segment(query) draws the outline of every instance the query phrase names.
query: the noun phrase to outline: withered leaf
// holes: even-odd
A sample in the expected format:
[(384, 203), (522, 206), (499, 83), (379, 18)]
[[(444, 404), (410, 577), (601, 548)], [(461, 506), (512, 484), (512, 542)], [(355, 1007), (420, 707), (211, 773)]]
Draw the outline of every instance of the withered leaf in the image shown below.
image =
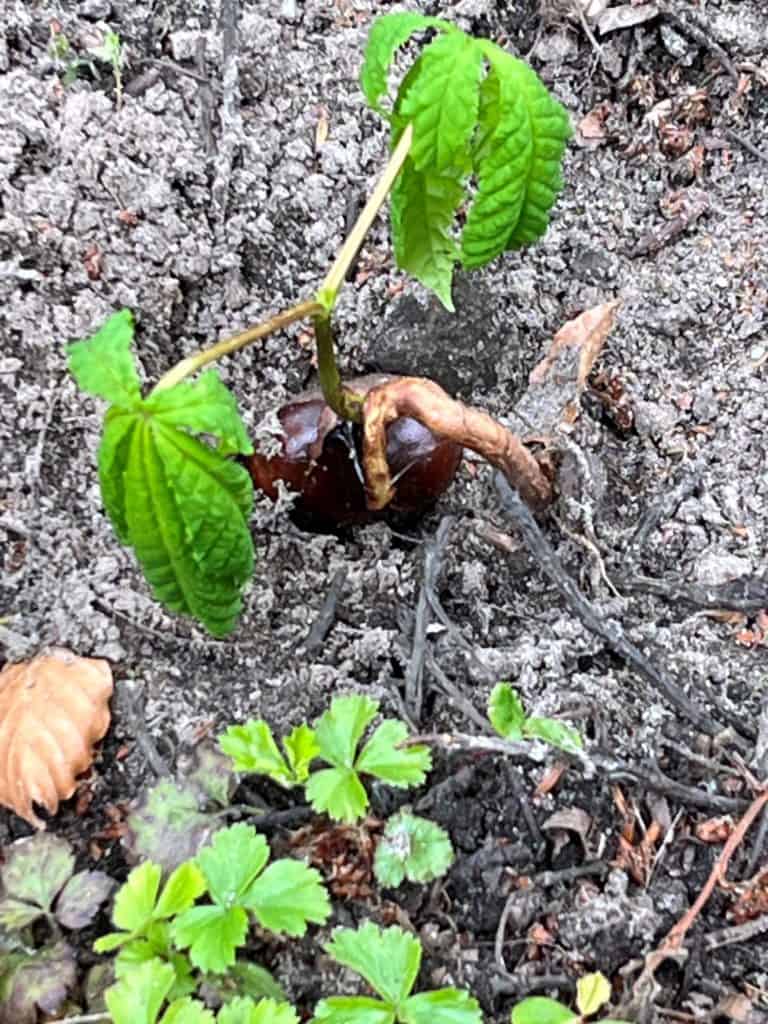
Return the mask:
[(105, 734), (110, 722), (108, 703), (113, 687), (111, 669), (105, 660), (81, 658), (64, 649), (57, 649), (28, 661), (7, 666), (0, 674), (0, 804), (9, 808), (37, 828), (45, 827), (32, 808), (35, 802), (54, 815), (61, 800), (69, 799), (76, 788), (76, 776), (91, 766), (93, 745)]

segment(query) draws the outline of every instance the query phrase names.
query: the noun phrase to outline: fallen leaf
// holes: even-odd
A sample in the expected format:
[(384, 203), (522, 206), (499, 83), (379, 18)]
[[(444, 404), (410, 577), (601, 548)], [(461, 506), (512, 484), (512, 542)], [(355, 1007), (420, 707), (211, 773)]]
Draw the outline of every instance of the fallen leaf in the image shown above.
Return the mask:
[(656, 17), (659, 13), (656, 3), (644, 3), (638, 4), (628, 3), (607, 10), (597, 18), (597, 26), (601, 35), (617, 30), (629, 28), (643, 23)]
[(576, 833), (579, 837), (585, 850), (587, 847), (586, 840), (593, 823), (592, 817), (583, 810), (576, 807), (571, 807), (553, 813), (542, 824), (542, 830), (563, 830)]
[(565, 762), (554, 761), (550, 766), (546, 768), (536, 787), (535, 792), (535, 797), (541, 797), (546, 795), (556, 787), (568, 767)]
[(100, 659), (83, 659), (64, 649), (57, 649), (28, 661), (7, 666), (0, 674), (0, 805), (7, 807), (39, 829), (46, 827), (33, 811), (33, 802), (55, 815), (60, 801), (70, 798), (76, 789), (76, 777), (91, 765), (93, 745), (105, 735), (110, 722), (109, 701), (113, 688), (111, 671), (108, 663)]
[(605, 122), (611, 111), (610, 103), (603, 102), (584, 116), (578, 124), (577, 129), (579, 140), (586, 144), (603, 142), (606, 138)]
[(709, 819), (698, 824), (695, 828), (695, 834), (698, 839), (705, 843), (722, 843), (726, 841), (733, 830), (733, 822), (731, 818), (726, 816)]

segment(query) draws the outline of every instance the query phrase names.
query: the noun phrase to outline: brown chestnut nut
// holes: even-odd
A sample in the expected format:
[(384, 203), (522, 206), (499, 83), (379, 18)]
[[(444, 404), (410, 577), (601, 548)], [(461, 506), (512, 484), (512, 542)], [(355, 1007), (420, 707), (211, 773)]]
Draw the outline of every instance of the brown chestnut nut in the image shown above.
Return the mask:
[[(299, 495), (293, 506), (294, 517), (301, 525), (321, 529), (367, 523), (390, 512), (413, 516), (425, 512), (452, 482), (462, 457), (462, 446), (438, 437), (416, 420), (403, 417), (393, 422), (387, 432), (387, 457), (395, 487), (393, 500), (384, 512), (372, 512), (367, 508), (362, 463), (362, 439), (360, 426), (347, 422), (339, 422), (319, 393), (310, 393), (283, 406), (277, 414), (283, 431), (282, 452), (270, 458), (258, 452), (243, 459), (256, 486), (274, 500), (278, 497), (277, 481), (282, 480), (288, 488)], [(350, 386), (363, 392), (380, 380), (351, 381)]]

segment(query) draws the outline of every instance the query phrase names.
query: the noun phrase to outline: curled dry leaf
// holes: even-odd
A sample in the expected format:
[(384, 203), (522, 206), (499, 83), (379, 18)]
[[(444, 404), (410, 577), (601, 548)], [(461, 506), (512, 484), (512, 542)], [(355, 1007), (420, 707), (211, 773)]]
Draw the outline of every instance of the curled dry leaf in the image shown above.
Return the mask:
[(110, 722), (108, 703), (113, 687), (111, 669), (105, 660), (81, 658), (66, 650), (58, 649), (29, 661), (7, 666), (0, 674), (0, 804), (9, 808), (37, 828), (45, 828), (44, 823), (34, 814), (33, 803), (39, 804), (52, 814), (56, 812), (60, 801), (70, 797), (76, 788), (76, 776), (87, 769), (92, 761), (92, 747), (105, 734)]

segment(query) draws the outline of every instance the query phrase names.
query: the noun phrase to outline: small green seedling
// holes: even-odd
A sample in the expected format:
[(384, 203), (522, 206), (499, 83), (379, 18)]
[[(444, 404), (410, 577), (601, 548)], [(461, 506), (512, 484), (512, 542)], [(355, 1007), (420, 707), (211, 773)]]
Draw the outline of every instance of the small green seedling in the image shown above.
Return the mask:
[[(255, 559), (248, 524), (253, 499), (250, 475), (232, 456), (249, 456), (253, 451), (232, 397), (213, 370), (189, 384), (185, 379), (217, 360), (308, 316), (314, 323), (321, 394), (330, 411), (367, 432), (361, 466), (366, 488), (354, 477), (357, 497), (372, 515), (388, 506), (396, 492), (388, 461), (386, 423), (406, 414), (446, 443), (473, 448), (507, 473), (528, 503), (544, 508), (551, 494), (551, 485), (520, 440), (479, 410), (468, 412), (431, 382), (397, 377), (375, 388), (375, 398), (341, 383), (330, 320), (339, 289), (376, 215), (390, 193), (393, 246), (397, 262), (433, 291), (450, 310), (453, 266), (481, 267), (505, 251), (531, 243), (546, 231), (550, 209), (561, 186), (561, 161), (570, 130), (568, 116), (529, 67), (489, 40), (472, 38), (447, 21), (411, 13), (384, 15), (372, 25), (360, 81), (370, 105), (392, 124), (392, 153), (380, 181), (315, 296), (238, 335), (177, 363), (144, 398), (130, 353), (134, 321), (128, 309), (115, 314), (95, 336), (69, 346), (70, 370), (82, 390), (109, 402), (98, 457), (102, 500), (120, 542), (133, 548), (155, 597), (171, 611), (191, 615), (216, 637), (233, 630)], [(382, 103), (389, 68), (398, 50), (422, 29), (436, 33), (406, 73), (389, 110)], [(118, 35), (108, 30), (95, 55), (112, 64), (120, 100), (123, 52)], [(433, 466), (419, 484), (430, 502), (450, 484), (459, 457), (439, 472)], [(310, 489), (309, 473), (299, 473), (271, 460), (266, 491), (278, 482)], [(334, 493), (334, 476), (326, 475), (327, 495)], [(349, 459), (341, 459), (337, 474), (349, 469)]]
[(123, 88), (122, 77), (122, 68), (124, 57), (123, 47), (119, 35), (110, 29), (106, 27), (102, 42), (98, 45), (89, 48), (88, 52), (92, 54), (95, 58), (111, 65), (116, 88), (116, 104), (119, 109), (122, 105)]
[(421, 945), (418, 939), (395, 926), (383, 929), (368, 921), (357, 929), (338, 928), (325, 948), (334, 960), (360, 975), (379, 997), (359, 996), (340, 996), (324, 999), (316, 1006), (312, 1024), (395, 1024), (427, 1024), (431, 1022), (449, 1022), (453, 1024), (481, 1024), (482, 1016), (478, 1003), (468, 992), (453, 987), (411, 995), (421, 964)]
[[(257, 1001), (249, 997), (237, 997), (226, 1004), (215, 1014), (200, 1001), (190, 997), (173, 998), (174, 977), (172, 968), (158, 959), (151, 959), (138, 965), (105, 993), (106, 1004), (114, 1024), (215, 1024), (298, 1024), (298, 1018), (294, 1009), (287, 1003), (263, 997)], [(161, 1017), (161, 1012), (167, 1000), (168, 1004)]]
[[(511, 1013), (511, 1024), (583, 1024), (585, 1019), (597, 1013), (599, 1009), (609, 1001), (611, 993), (610, 984), (602, 973), (598, 972), (582, 977), (577, 984), (577, 1013), (561, 1002), (550, 998), (537, 996), (524, 999), (514, 1007)], [(597, 1024), (627, 1024), (627, 1022), (604, 1018)]]
[[(304, 785), (307, 798), (318, 813), (326, 812), (336, 820), (352, 823), (364, 815), (369, 805), (369, 799), (360, 775), (370, 775), (398, 788), (420, 785), (431, 767), (431, 753), (425, 745), (401, 747), (409, 732), (405, 723), (395, 719), (384, 719), (358, 752), (358, 746), (378, 711), (378, 702), (361, 695), (334, 698), (329, 709), (316, 721), (313, 730), (302, 724), (283, 740), (284, 756), (280, 752), (268, 724), (261, 720), (252, 720), (241, 726), (232, 726), (219, 738), (221, 749), (232, 758), (237, 772), (265, 774), (283, 786)], [(310, 765), (315, 758), (331, 766), (311, 771)]]
[[(245, 942), (251, 916), (265, 929), (298, 937), (305, 933), (308, 922), (324, 923), (330, 911), (328, 896), (317, 871), (292, 858), (281, 859), (268, 866), (269, 848), (265, 838), (252, 827), (242, 823), (217, 831), (210, 846), (202, 848), (195, 860), (179, 866), (159, 892), (161, 869), (148, 862), (133, 870), (114, 901), (113, 921), (120, 930), (101, 937), (94, 945), (95, 952), (107, 952), (123, 947), (123, 963), (140, 961), (155, 956), (160, 949), (189, 950), (188, 957), (193, 966), (204, 972), (223, 973), (235, 964), (235, 950)], [(210, 902), (196, 906), (197, 899), (205, 894)]]
[(374, 862), (374, 874), (379, 884), (395, 889), (406, 879), (411, 882), (426, 883), (444, 875), (453, 863), (454, 853), (450, 838), (444, 829), (429, 820), (415, 815), (405, 809), (388, 819), (383, 835), (377, 847)]
[(493, 689), (490, 695), (488, 706), (488, 717), (493, 727), (501, 737), (512, 742), (516, 742), (528, 739), (540, 739), (553, 746), (572, 753), (583, 750), (583, 743), (580, 735), (575, 729), (561, 722), (545, 717), (527, 717), (519, 694), (506, 682), (500, 682)]

